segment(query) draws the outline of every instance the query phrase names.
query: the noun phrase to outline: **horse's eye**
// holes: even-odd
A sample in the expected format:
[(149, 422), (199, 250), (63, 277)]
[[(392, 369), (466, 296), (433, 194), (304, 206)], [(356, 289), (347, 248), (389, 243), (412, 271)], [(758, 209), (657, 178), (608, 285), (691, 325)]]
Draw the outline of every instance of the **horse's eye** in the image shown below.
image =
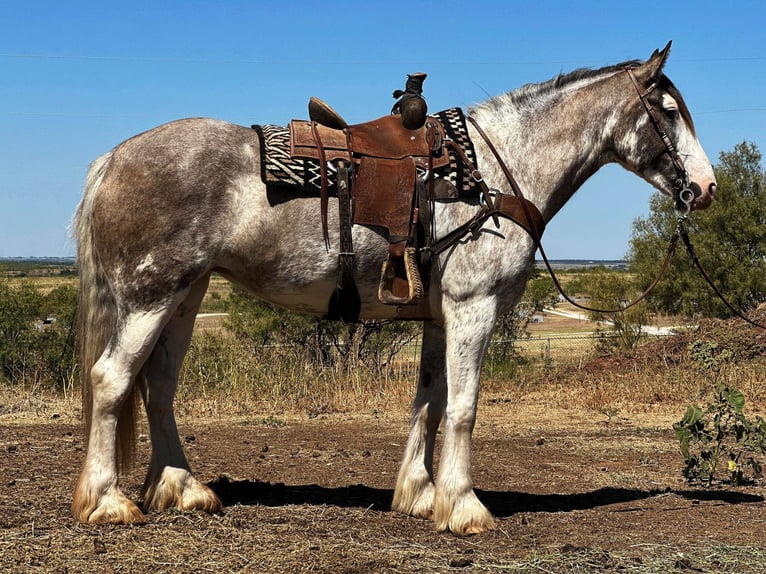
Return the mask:
[(664, 114), (667, 118), (671, 120), (675, 120), (679, 112), (678, 105), (675, 99), (669, 95), (665, 94), (662, 99), (662, 109)]

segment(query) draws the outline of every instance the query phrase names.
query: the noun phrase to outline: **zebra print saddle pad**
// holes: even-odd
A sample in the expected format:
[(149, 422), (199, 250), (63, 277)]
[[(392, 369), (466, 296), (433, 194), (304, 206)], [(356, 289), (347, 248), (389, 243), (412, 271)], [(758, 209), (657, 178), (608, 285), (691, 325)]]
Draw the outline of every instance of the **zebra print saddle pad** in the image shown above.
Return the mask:
[[(292, 157), (290, 151), (290, 136), (288, 127), (273, 125), (252, 125), (258, 135), (261, 152), (261, 176), (264, 182), (270, 186), (283, 186), (298, 187), (310, 193), (320, 194), (321, 186), (321, 168), (319, 160)], [(471, 176), (470, 171), (461, 158), (448, 147), (449, 157), (449, 164), (435, 171), (435, 177), (452, 185), (457, 191), (457, 197), (464, 198), (479, 196), (479, 190)], [(475, 150), (469, 137), (463, 112), (460, 108), (452, 108), (431, 115), (441, 123), (447, 136), (461, 147), (469, 160), (476, 166)], [(329, 178), (329, 194), (336, 194), (334, 178)]]

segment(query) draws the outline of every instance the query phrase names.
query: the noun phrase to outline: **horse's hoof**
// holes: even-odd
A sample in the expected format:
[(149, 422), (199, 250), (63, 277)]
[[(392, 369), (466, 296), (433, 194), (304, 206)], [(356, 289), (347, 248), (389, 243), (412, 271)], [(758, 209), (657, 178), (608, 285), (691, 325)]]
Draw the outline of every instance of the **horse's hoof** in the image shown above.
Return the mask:
[(159, 478), (153, 481), (152, 485), (145, 488), (144, 497), (144, 509), (155, 511), (162, 511), (172, 508), (191, 511), (196, 510), (209, 513), (216, 513), (222, 511), (223, 506), (217, 495), (207, 486), (199, 482), (188, 470), (180, 468), (166, 467)]
[(91, 524), (142, 524), (146, 521), (146, 517), (136, 504), (125, 497), (121, 495), (110, 501), (103, 501), (95, 508), (77, 510), (73, 506), (73, 514), (76, 520), (82, 523)]

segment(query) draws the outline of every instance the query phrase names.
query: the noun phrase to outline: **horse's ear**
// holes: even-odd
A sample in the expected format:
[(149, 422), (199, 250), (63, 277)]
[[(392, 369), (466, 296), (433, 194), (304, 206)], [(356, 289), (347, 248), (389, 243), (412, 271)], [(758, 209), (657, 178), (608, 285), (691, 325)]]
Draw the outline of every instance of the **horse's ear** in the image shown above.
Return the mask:
[(655, 50), (647, 61), (636, 70), (636, 75), (645, 83), (649, 83), (659, 77), (670, 53), (672, 42), (670, 40), (662, 50)]

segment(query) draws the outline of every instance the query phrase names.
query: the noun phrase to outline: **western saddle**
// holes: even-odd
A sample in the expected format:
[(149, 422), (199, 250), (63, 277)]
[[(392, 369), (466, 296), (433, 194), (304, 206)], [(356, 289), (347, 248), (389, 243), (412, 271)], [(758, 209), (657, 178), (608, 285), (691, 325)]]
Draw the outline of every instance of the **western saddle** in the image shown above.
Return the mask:
[(329, 249), (327, 217), (329, 171), (335, 172), (339, 206), (340, 245), (338, 285), (328, 308), (328, 318), (358, 321), (360, 302), (353, 279), (354, 256), (351, 226), (357, 224), (382, 228), (389, 242), (388, 256), (382, 266), (378, 297), (382, 303), (392, 305), (415, 305), (421, 301), (424, 291), (419, 265), (423, 262), (418, 248), (430, 219), (430, 202), (426, 181), (434, 169), (450, 164), (444, 143), (445, 137), (444, 129), (438, 119), (427, 117), (425, 102), (420, 94), (425, 74), (410, 74), (406, 90), (393, 93), (401, 98), (394, 107), (397, 113), (356, 125), (350, 125), (330, 106), (314, 96), (309, 101), (309, 120), (291, 120), (289, 128), (291, 157), (316, 159), (321, 167), (321, 217), (324, 240)]
[[(379, 301), (388, 305), (417, 305), (422, 299), (425, 291), (421, 268), (426, 279), (431, 256), (445, 249), (467, 234), (476, 232), (488, 218), (506, 217), (516, 222), (538, 242), (545, 227), (542, 217), (535, 206), (523, 198), (510, 173), (508, 178), (515, 195), (497, 193), (494, 200), (489, 189), (462, 149), (448, 138), (439, 118), (427, 116), (421, 86), (427, 74), (409, 74), (405, 91), (394, 91), (395, 103), (391, 114), (365, 123), (350, 125), (330, 106), (318, 98), (312, 97), (309, 102), (309, 120), (291, 120), (289, 127), (290, 153), (292, 157), (317, 161), (320, 166), (321, 222), (325, 244), (329, 250), (328, 211), (329, 171), (335, 174), (338, 203), (340, 246), (338, 261), (338, 283), (328, 305), (328, 318), (354, 322), (359, 318), (361, 302), (354, 280), (355, 257), (351, 228), (354, 223), (381, 229), (389, 243), (388, 254), (382, 266), (378, 292)], [(481, 195), (482, 207), (472, 219), (436, 241), (431, 234), (433, 202), (436, 198), (454, 197), (457, 189), (434, 177), (434, 170), (450, 165), (449, 146), (470, 169)], [(499, 157), (481, 128), (472, 122), (500, 161)]]

